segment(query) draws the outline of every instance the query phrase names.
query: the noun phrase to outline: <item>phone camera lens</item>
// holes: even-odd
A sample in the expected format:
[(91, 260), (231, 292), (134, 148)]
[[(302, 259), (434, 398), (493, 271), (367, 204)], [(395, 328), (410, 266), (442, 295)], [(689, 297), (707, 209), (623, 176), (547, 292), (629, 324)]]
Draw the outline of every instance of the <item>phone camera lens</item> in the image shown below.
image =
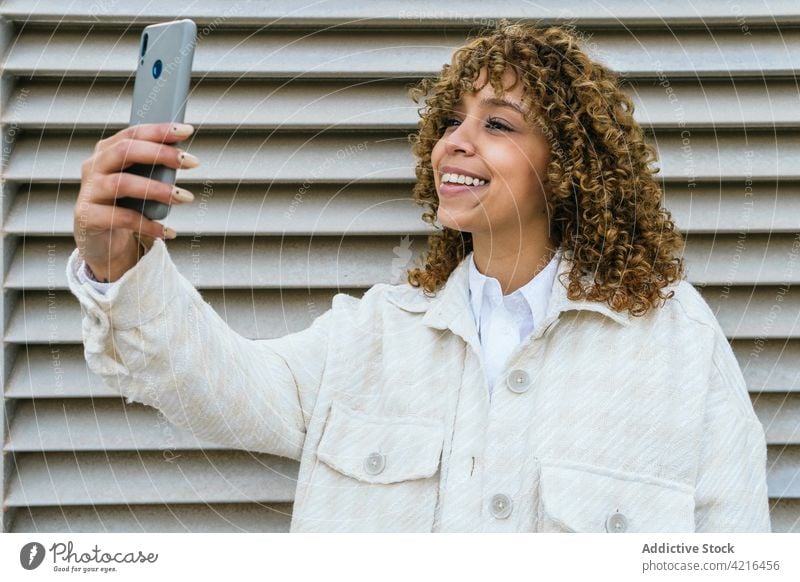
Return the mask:
[(153, 65), (152, 70), (153, 77), (157, 79), (161, 74), (163, 65), (161, 60), (156, 60)]

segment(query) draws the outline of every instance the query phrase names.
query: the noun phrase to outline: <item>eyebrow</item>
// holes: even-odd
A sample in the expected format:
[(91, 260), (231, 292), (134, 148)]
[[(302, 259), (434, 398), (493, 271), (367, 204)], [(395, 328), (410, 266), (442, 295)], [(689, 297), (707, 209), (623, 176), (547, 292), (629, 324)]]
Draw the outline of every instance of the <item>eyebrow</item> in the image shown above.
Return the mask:
[[(484, 98), (480, 101), (480, 105), (484, 107), (495, 106), (509, 108), (519, 113), (524, 117), (526, 114), (522, 107), (516, 103), (499, 98), (493, 97), (495, 98)], [(463, 101), (460, 101), (454, 105), (457, 107), (463, 105)]]
[(489, 106), (493, 105), (503, 107), (510, 108), (518, 112), (524, 117), (525, 113), (521, 106), (516, 103), (502, 99), (498, 98), (485, 98), (481, 100), (481, 104), (485, 106)]

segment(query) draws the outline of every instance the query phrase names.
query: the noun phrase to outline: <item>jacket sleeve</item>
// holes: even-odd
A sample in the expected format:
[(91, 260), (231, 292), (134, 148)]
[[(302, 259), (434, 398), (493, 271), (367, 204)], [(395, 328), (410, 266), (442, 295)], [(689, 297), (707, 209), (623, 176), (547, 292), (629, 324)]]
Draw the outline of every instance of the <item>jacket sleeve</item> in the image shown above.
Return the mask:
[(299, 460), (311, 411), (315, 403), (325, 365), (333, 309), (323, 312), (307, 329), (275, 339), (247, 340), (230, 328), (174, 265), (162, 239), (151, 239), (148, 252), (103, 294), (77, 278), (81, 259), (76, 248), (68, 260), (67, 275), (70, 290), (80, 301), (84, 353), (89, 369), (130, 402), (140, 402), (157, 408), (173, 423), (188, 429), (199, 438), (237, 448), (269, 453)]
[(743, 375), (733, 352), (718, 323), (715, 327), (715, 340), (705, 412), (695, 498), (695, 524), (697, 532), (771, 532), (767, 483), (767, 450), (764, 430), (753, 409)]

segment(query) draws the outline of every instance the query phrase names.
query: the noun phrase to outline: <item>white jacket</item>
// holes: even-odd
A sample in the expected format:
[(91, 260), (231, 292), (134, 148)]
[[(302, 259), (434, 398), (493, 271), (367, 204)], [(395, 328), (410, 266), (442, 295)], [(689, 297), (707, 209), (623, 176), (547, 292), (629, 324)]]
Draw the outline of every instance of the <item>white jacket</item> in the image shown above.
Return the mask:
[(360, 299), (338, 293), (329, 309), (304, 330), (275, 339), (249, 340), (234, 332), (175, 267), (162, 240), (156, 239), (150, 251), (104, 295), (77, 280), (78, 250), (73, 251), (67, 266), (69, 285), (85, 310), (81, 324), (88, 367), (128, 399), (157, 407), (174, 423), (189, 429), (202, 439), (300, 460), (291, 531), (518, 532), (765, 532), (770, 530), (766, 476), (766, 443), (735, 356), (707, 303), (691, 284), (681, 280), (666, 306), (637, 318), (615, 312), (603, 303), (568, 301), (559, 277), (568, 270), (569, 250), (561, 258), (545, 317), (534, 333), (517, 347), (494, 385), (491, 405), (469, 300), (467, 262), (463, 260), (433, 299), (409, 285), (374, 284)]

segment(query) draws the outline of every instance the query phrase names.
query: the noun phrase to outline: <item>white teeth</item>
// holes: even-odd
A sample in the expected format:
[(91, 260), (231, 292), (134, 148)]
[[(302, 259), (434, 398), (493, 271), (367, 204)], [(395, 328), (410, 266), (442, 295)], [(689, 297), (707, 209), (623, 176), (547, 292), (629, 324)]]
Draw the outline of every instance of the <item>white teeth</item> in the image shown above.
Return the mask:
[(448, 173), (442, 174), (442, 182), (444, 183), (448, 182), (452, 183), (461, 184), (480, 186), (484, 185), (486, 181), (481, 179), (470, 177), (472, 176), (461, 175)]

